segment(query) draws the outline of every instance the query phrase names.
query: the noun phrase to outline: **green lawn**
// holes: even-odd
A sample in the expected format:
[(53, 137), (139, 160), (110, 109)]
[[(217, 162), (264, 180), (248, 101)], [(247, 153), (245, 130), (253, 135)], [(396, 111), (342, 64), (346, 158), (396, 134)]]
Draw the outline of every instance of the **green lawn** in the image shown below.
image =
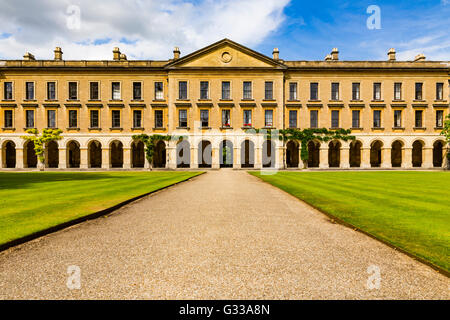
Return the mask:
[(324, 211), (373, 235), (426, 260), (450, 272), (450, 172), (279, 172), (274, 175), (262, 175), (256, 171), (250, 173)]
[(199, 172), (185, 172), (86, 172), (82, 173), (74, 172), (42, 172), (12, 173), (0, 172), (0, 244), (4, 243), (65, 222), (90, 214), (115, 205), (126, 200), (170, 185), (200, 174)]

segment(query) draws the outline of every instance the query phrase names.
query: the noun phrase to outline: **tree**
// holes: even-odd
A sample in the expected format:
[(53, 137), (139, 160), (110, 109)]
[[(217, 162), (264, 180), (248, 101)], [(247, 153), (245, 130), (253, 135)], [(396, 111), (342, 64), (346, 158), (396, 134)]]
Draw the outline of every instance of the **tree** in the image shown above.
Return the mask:
[(59, 129), (44, 129), (41, 135), (39, 135), (39, 131), (36, 129), (29, 129), (25, 132), (31, 135), (23, 136), (21, 138), (34, 143), (34, 150), (37, 157), (39, 161), (39, 169), (44, 171), (45, 165), (45, 149), (50, 142), (59, 140), (63, 138), (63, 137), (59, 135), (63, 132)]
[[(350, 135), (351, 130), (342, 129), (330, 130), (323, 128), (311, 128), (302, 130), (298, 129), (287, 129), (279, 131), (279, 139), (283, 141), (283, 144), (290, 140), (296, 141), (300, 143), (301, 149), (300, 153), (300, 157), (303, 162), (304, 168), (307, 168), (308, 158), (309, 158), (308, 145), (309, 141), (317, 140), (323, 142), (327, 142), (331, 140), (343, 140), (341, 141), (356, 140), (355, 136)], [(285, 158), (284, 153), (282, 158)]]
[[(151, 135), (144, 134), (141, 134), (137, 135), (133, 135), (132, 137), (134, 141), (138, 140), (143, 142), (145, 146), (145, 150), (146, 158), (150, 165), (150, 170), (152, 170), (153, 166), (155, 148), (158, 141), (168, 141), (173, 139), (177, 139), (177, 137), (169, 135), (161, 135), (157, 134)], [(181, 135), (178, 139), (178, 140), (182, 140), (183, 138)]]
[(444, 123), (444, 127), (440, 134), (445, 136), (446, 137), (447, 145), (447, 150), (446, 163), (445, 167), (448, 169), (450, 169), (450, 154), (449, 150), (450, 142), (450, 114), (446, 116), (448, 117), (447, 118)]

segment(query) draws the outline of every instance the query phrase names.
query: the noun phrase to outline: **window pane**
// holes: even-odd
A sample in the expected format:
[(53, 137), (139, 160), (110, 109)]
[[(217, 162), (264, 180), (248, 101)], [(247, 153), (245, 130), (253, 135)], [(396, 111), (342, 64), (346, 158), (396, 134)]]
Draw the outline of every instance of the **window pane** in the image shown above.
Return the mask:
[(222, 84), (222, 99), (226, 100), (230, 99), (231, 95), (230, 92), (230, 82), (228, 81), (223, 81)]
[(185, 81), (180, 81), (179, 84), (179, 99), (187, 100), (187, 82)]
[(251, 111), (252, 110), (244, 110), (244, 114), (243, 112), (244, 117), (243, 122), (244, 126), (252, 127), (250, 126), (252, 126)]
[(268, 100), (272, 100), (273, 98), (273, 82), (267, 82), (269, 81), (265, 82), (265, 99)]
[(229, 127), (231, 126), (230, 111), (231, 110), (226, 109), (224, 110), (222, 110), (222, 126), (225, 127)]
[(436, 86), (436, 100), (443, 100), (443, 83), (437, 83)]
[(34, 128), (34, 110), (26, 110), (26, 127), (29, 128)]
[(34, 83), (32, 82), (27, 82), (26, 85), (26, 99), (29, 100), (34, 100)]
[(331, 100), (339, 100), (339, 83), (332, 83), (332, 93)]
[(415, 86), (415, 99), (418, 100), (422, 100), (422, 90), (423, 84), (421, 83), (416, 83)]
[(208, 92), (209, 90), (209, 82), (205, 81), (201, 81), (200, 84), (200, 99), (202, 99), (204, 100), (209, 98)]
[(316, 110), (311, 110), (310, 113), (310, 127), (313, 128), (317, 128), (318, 126), (318, 111)]
[(155, 99), (158, 100), (162, 100), (164, 99), (163, 90), (163, 82), (155, 82)]
[(69, 127), (73, 128), (77, 128), (77, 110), (69, 110)]
[(360, 128), (360, 110), (353, 110), (352, 113), (352, 128)]
[(158, 128), (162, 128), (163, 126), (163, 111), (161, 110), (155, 110), (155, 127)]
[(13, 126), (13, 111), (11, 110), (5, 110), (4, 113), (4, 124), (5, 128), (12, 128)]
[(243, 84), (243, 99), (252, 99), (252, 93), (251, 82), (245, 81)]
[(289, 127), (292, 128), (297, 128), (297, 111), (295, 110), (290, 110), (289, 113)]
[(180, 109), (179, 112), (179, 127), (187, 127), (187, 110), (185, 109)]
[(273, 125), (273, 110), (265, 110), (265, 127), (272, 127)]
[(99, 100), (99, 83), (97, 82), (91, 82), (90, 85), (90, 99), (93, 100)]
[(436, 127), (441, 128), (443, 127), (443, 110), (437, 110), (436, 113)]
[(318, 100), (318, 83), (311, 83), (310, 86), (310, 100)]
[(401, 100), (402, 96), (402, 83), (395, 83), (394, 86), (394, 100)]
[(289, 100), (297, 100), (297, 83), (290, 83), (289, 86)]
[(77, 82), (69, 82), (69, 100), (77, 100)]
[(136, 128), (142, 128), (142, 111), (140, 110), (134, 110), (133, 113), (133, 127)]
[(50, 128), (55, 128), (56, 126), (56, 114), (55, 110), (48, 110), (47, 113), (47, 122), (48, 120), (47, 127)]
[(381, 100), (381, 83), (374, 83), (373, 88), (374, 92), (373, 93), (373, 99), (376, 100)]
[(55, 82), (48, 82), (47, 85), (47, 99), (50, 100), (55, 100), (56, 98), (56, 89)]
[(99, 114), (98, 110), (91, 110), (90, 113), (90, 127), (93, 128), (98, 128), (99, 126)]
[(338, 128), (339, 126), (339, 111), (337, 110), (332, 110), (331, 117), (332, 118), (331, 121), (331, 127), (334, 128)]
[(401, 112), (402, 114), (401, 110), (394, 110), (394, 127), (399, 127), (403, 126), (401, 124)]
[(4, 85), (4, 99), (7, 100), (12, 100), (13, 98), (12, 82), (5, 82)]
[(415, 113), (415, 127), (420, 128), (422, 128), (422, 111), (420, 110), (416, 110)]
[(112, 85), (112, 100), (119, 100), (121, 99), (120, 84), (119, 82), (113, 82)]
[(379, 110), (374, 110), (373, 117), (373, 126), (374, 128), (378, 128), (381, 127), (381, 111)]
[(360, 83), (353, 83), (352, 86), (352, 100), (360, 100)]
[(133, 100), (141, 100), (142, 98), (142, 86), (141, 82), (134, 82), (133, 85)]
[(201, 126), (204, 127), (208, 127), (209, 125), (209, 110), (200, 110), (200, 114)]

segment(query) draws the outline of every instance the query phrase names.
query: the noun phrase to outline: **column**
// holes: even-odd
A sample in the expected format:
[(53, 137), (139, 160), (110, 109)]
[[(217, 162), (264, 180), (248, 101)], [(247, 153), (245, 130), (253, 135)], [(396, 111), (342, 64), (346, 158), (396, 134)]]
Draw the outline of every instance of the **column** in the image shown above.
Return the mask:
[(80, 168), (83, 169), (87, 169), (89, 167), (88, 162), (88, 148), (82, 147), (80, 147)]
[(346, 169), (350, 168), (350, 148), (347, 146), (345, 146), (341, 148), (341, 155), (340, 164), (340, 168)]
[(16, 167), (17, 169), (21, 169), (24, 168), (23, 148), (16, 148)]
[(144, 155), (144, 167), (145, 169), (149, 169), (150, 168), (150, 164), (145, 154)]
[(220, 168), (220, 158), (219, 160), (220, 155), (219, 148), (215, 147), (212, 147), (211, 152), (211, 166), (213, 169), (217, 169)]
[(366, 169), (371, 167), (370, 160), (370, 147), (361, 148), (361, 168)]
[(171, 141), (169, 141), (169, 145), (167, 148), (167, 163), (166, 167), (170, 169), (176, 169), (177, 164), (176, 163), (176, 146), (171, 145)]
[(328, 146), (321, 146), (319, 152), (319, 168), (320, 168), (324, 169), (329, 168), (328, 157)]
[(59, 148), (58, 153), (59, 159), (58, 168), (63, 169), (67, 168), (67, 149), (65, 148)]
[(110, 149), (108, 148), (102, 148), (102, 163), (101, 167), (104, 169), (109, 169), (110, 167)]
[(191, 160), (190, 167), (193, 168), (197, 168), (199, 167), (198, 158), (198, 148), (192, 147), (190, 152)]
[(6, 163), (3, 162), (6, 161), (6, 156), (5, 154), (5, 159), (3, 159), (4, 154), (5, 152), (1, 146), (0, 147), (0, 168), (2, 168), (6, 167)]
[(234, 147), (233, 158), (233, 168), (235, 169), (239, 169), (241, 165), (241, 148), (239, 147)]
[(423, 150), (423, 155), (424, 155), (422, 164), (422, 168), (427, 168), (425, 169), (433, 168), (433, 148), (428, 147), (424, 147)]
[[(254, 168), (259, 169), (263, 168), (262, 167), (262, 148), (258, 145), (257, 147), (256, 144), (254, 149), (255, 153), (254, 158), (255, 161)], [(259, 141), (256, 142), (259, 143)]]
[(286, 161), (285, 156), (286, 158), (286, 147), (281, 145), (280, 147), (275, 146), (276, 153), (275, 154), (275, 167), (278, 169), (282, 169), (285, 167)]
[(392, 168), (391, 153), (391, 148), (390, 148), (384, 147), (386, 148), (382, 148), (382, 159), (381, 168)]
[(131, 148), (123, 148), (123, 168), (126, 169), (130, 169), (131, 167)]
[(412, 148), (403, 147), (403, 153), (404, 157), (402, 159), (402, 167), (405, 168), (412, 168)]

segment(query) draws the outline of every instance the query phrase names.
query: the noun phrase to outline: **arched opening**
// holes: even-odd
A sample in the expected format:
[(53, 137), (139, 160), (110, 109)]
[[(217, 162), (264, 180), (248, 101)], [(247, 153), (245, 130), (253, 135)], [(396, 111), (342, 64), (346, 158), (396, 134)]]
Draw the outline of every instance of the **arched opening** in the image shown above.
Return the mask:
[(208, 141), (203, 140), (199, 143), (198, 150), (198, 167), (203, 168), (211, 168), (212, 164), (212, 147), (210, 142)]
[(80, 166), (80, 146), (78, 142), (76, 141), (70, 141), (67, 145), (67, 153), (68, 167), (71, 168), (79, 168)]
[(90, 168), (101, 168), (102, 160), (102, 153), (101, 144), (99, 141), (95, 140), (90, 142), (88, 147), (89, 163)]
[(392, 143), (391, 152), (391, 163), (392, 167), (401, 167), (402, 163), (402, 154), (403, 144), (401, 141), (397, 140)]
[(35, 146), (33, 141), (27, 141), (24, 147), (24, 166), (27, 168), (36, 168), (37, 166), (37, 157), (35, 152), (34, 147)]
[(262, 155), (262, 166), (266, 168), (274, 168), (275, 166), (275, 145), (273, 141), (269, 139), (268, 139), (263, 142)]
[(339, 167), (340, 165), (340, 155), (341, 143), (338, 141), (330, 141), (329, 145), (328, 146), (328, 159), (329, 167)]
[(115, 140), (111, 142), (110, 147), (110, 159), (111, 167), (114, 168), (122, 168), (123, 166), (123, 143), (117, 140)]
[(383, 146), (382, 142), (377, 140), (377, 141), (372, 142), (370, 152), (370, 161), (371, 167), (380, 167), (382, 162), (382, 146)]
[(220, 143), (219, 149), (219, 153), (220, 167), (226, 167), (230, 168), (233, 167), (233, 146), (232, 142), (228, 140), (225, 140)]
[(16, 166), (16, 151), (15, 147), (16, 147), (15, 143), (12, 141), (6, 141), (3, 145), (3, 157), (2, 157), (4, 160), (3, 167), (8, 168), (15, 168)]
[(362, 143), (359, 141), (352, 141), (350, 144), (350, 157), (349, 161), (350, 163), (350, 167), (360, 167), (361, 165), (361, 153)]
[(190, 166), (190, 144), (187, 140), (183, 140), (179, 142), (178, 141), (176, 149), (177, 155), (177, 168), (189, 168)]
[(254, 166), (254, 143), (250, 140), (246, 140), (242, 142), (241, 147), (241, 168), (253, 168)]
[(299, 143), (291, 140), (290, 142), (289, 140), (286, 146), (286, 161), (287, 167), (298, 167), (299, 163)]
[(58, 145), (56, 141), (50, 141), (47, 145), (45, 150), (46, 156), (46, 163), (48, 168), (58, 168), (59, 162), (59, 152)]
[(319, 167), (320, 159), (320, 144), (319, 142), (311, 141), (309, 142), (308, 143), (308, 167)]
[(423, 145), (421, 141), (417, 140), (415, 142), (414, 140), (412, 151), (412, 163), (413, 167), (421, 167), (422, 165), (422, 157)]
[(443, 165), (443, 153), (444, 145), (443, 141), (439, 140), (433, 144), (433, 166), (436, 167), (442, 167)]
[(132, 167), (135, 168), (143, 168), (145, 163), (144, 144), (142, 141), (133, 141), (132, 146)]
[(153, 159), (153, 167), (158, 168), (165, 168), (166, 164), (166, 145), (164, 141), (160, 140), (156, 143), (155, 147)]

